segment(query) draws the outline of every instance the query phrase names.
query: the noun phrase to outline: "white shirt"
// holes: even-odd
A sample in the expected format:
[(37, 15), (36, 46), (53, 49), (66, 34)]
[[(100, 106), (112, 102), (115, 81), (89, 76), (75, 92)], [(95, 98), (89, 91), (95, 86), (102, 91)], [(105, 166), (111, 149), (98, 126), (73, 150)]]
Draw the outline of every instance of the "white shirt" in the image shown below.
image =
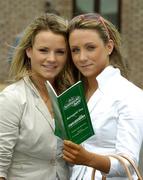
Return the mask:
[[(98, 88), (89, 100), (88, 102), (88, 106), (91, 117), (92, 123), (95, 133), (95, 135), (90, 138), (83, 143), (83, 146), (88, 150), (92, 152), (106, 155), (111, 154), (125, 154), (129, 156), (138, 164), (139, 159), (139, 154), (143, 137), (143, 91), (123, 77), (121, 75), (119, 69), (108, 66), (97, 78), (98, 84)], [(126, 180), (125, 174), (121, 165), (116, 159), (111, 158), (111, 166), (109, 174), (107, 175), (107, 179), (110, 179), (112, 177), (113, 180)], [(92, 168), (78, 165), (75, 165), (72, 170), (71, 180), (89, 180), (91, 176)], [(96, 180), (101, 178), (101, 173), (97, 170), (96, 176)]]

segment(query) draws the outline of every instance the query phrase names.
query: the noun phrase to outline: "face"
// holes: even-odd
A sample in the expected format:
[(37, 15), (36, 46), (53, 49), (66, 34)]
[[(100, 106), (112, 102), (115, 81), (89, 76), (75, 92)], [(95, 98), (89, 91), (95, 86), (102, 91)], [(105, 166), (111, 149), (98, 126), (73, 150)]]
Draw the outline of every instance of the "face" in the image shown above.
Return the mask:
[(37, 79), (39, 80), (41, 79), (45, 81), (45, 80), (54, 81), (55, 78), (63, 68), (66, 62), (67, 56), (67, 45), (64, 36), (56, 34), (50, 31), (41, 31), (36, 35), (33, 46), (32, 48), (28, 48), (26, 51), (28, 57), (30, 58), (31, 62), (31, 66), (32, 76)]
[(112, 52), (113, 48), (113, 44), (111, 40), (109, 40), (109, 43), (105, 45), (103, 41), (100, 37), (96, 30), (90, 30), (76, 29), (70, 33), (69, 42), (72, 55), (72, 58), (75, 65), (83, 75), (84, 76), (88, 78), (95, 78), (105, 67), (109, 65), (109, 54)]

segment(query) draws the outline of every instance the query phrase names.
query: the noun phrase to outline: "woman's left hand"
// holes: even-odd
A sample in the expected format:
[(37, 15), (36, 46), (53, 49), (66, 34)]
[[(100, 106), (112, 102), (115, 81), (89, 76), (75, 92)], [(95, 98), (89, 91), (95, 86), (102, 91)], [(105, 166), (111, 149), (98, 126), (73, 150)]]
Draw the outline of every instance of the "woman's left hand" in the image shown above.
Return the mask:
[(91, 153), (86, 150), (80, 145), (79, 145), (67, 140), (64, 140), (64, 146), (63, 155), (63, 159), (69, 162), (70, 163), (84, 165), (89, 165), (90, 163), (91, 158), (92, 160), (92, 153)]

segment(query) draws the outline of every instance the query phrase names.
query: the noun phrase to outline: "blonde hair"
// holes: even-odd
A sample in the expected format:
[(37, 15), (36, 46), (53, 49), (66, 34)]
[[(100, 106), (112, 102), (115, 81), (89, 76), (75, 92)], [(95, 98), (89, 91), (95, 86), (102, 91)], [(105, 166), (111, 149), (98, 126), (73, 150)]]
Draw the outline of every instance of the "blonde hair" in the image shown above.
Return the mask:
[[(36, 18), (25, 30), (23, 34), (19, 44), (16, 49), (15, 54), (13, 57), (12, 63), (10, 69), (10, 77), (13, 77), (14, 80), (17, 81), (23, 78), (24, 76), (29, 75), (30, 75), (30, 71), (31, 65), (30, 60), (27, 55), (26, 53), (26, 49), (33, 46), (35, 38), (35, 37), (39, 32), (44, 30), (48, 30), (52, 31), (52, 32), (63, 36), (64, 37), (66, 42), (67, 42), (67, 34), (68, 22), (61, 17), (57, 15), (53, 14), (46, 13)], [(66, 63), (65, 67), (61, 73), (56, 78), (57, 86), (58, 88), (62, 87), (63, 82), (66, 82), (67, 79), (67, 85), (68, 83), (68, 79), (65, 78), (66, 74), (67, 73), (71, 73), (68, 71), (70, 71), (68, 67), (67, 68), (68, 63)], [(68, 46), (68, 42), (67, 45), (67, 49), (69, 49)]]
[[(109, 63), (115, 67), (120, 69), (123, 76), (127, 77), (127, 73), (126, 68), (122, 60), (121, 49), (121, 38), (119, 33), (115, 26), (112, 23), (105, 19), (103, 17), (96, 13), (87, 13), (89, 14), (85, 14), (77, 16), (72, 19), (69, 24), (68, 31), (68, 35), (69, 37), (70, 33), (76, 29), (89, 29), (96, 30), (105, 44), (111, 39), (113, 41), (114, 45), (114, 47), (112, 53), (111, 53), (109, 58), (110, 58)], [(73, 66), (72, 64), (71, 66)]]

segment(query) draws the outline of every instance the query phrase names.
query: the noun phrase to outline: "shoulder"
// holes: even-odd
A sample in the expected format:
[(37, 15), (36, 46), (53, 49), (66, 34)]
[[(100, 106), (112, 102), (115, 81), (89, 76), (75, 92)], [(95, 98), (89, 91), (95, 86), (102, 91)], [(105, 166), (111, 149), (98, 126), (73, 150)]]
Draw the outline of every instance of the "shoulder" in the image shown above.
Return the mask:
[(111, 71), (113, 71), (111, 75), (110, 73), (110, 77), (109, 75), (106, 82), (105, 82), (103, 87), (102, 90), (103, 93), (105, 98), (110, 99), (110, 101), (112, 101), (133, 107), (138, 106), (136, 107), (143, 106), (143, 90), (138, 87), (130, 81), (125, 78), (121, 75), (119, 70), (114, 69)]
[(125, 98), (125, 97), (128, 98), (130, 97), (131, 99), (138, 98), (143, 98), (143, 90), (141, 89), (132, 82), (128, 80), (122, 76), (121, 75), (119, 76), (118, 77), (114, 79), (114, 91), (119, 93), (119, 94)]
[(23, 102), (26, 96), (26, 92), (25, 89), (26, 87), (24, 82), (23, 79), (18, 81), (17, 82), (12, 84), (8, 86), (2, 91), (0, 93), (0, 104), (2, 103), (6, 104), (13, 103), (11, 104), (16, 104), (16, 103), (18, 104)]
[(119, 77), (118, 77), (114, 84), (113, 86), (112, 84), (112, 90), (110, 89), (112, 91), (111, 93), (113, 98), (118, 105), (118, 108), (123, 111), (125, 111), (133, 116), (139, 119), (143, 117), (143, 113), (142, 109), (143, 105), (143, 90), (138, 87), (134, 84), (125, 78), (121, 76)]
[(23, 110), (26, 104), (24, 86), (23, 80), (21, 80), (8, 86), (0, 93), (0, 123), (3, 124), (10, 124), (12, 128), (13, 126), (19, 124), (19, 120), (23, 112)]
[(23, 79), (22, 79), (18, 81), (9, 85), (4, 89), (2, 89), (4, 90), (0, 92), (0, 95), (4, 94), (7, 95), (11, 95), (15, 96), (16, 94), (17, 93), (21, 91), (21, 90), (24, 91), (24, 85), (25, 87)]
[(133, 83), (127, 79), (122, 76), (119, 69), (118, 68), (114, 68), (111, 66), (110, 66), (106, 68), (103, 73), (102, 78), (103, 79), (99, 78), (104, 82), (103, 90), (104, 88), (104, 92), (108, 92), (109, 94), (109, 92), (116, 95), (118, 95), (116, 94), (124, 96), (128, 95), (128, 96), (132, 94), (136, 93), (136, 95), (143, 96), (143, 90), (138, 87)]

